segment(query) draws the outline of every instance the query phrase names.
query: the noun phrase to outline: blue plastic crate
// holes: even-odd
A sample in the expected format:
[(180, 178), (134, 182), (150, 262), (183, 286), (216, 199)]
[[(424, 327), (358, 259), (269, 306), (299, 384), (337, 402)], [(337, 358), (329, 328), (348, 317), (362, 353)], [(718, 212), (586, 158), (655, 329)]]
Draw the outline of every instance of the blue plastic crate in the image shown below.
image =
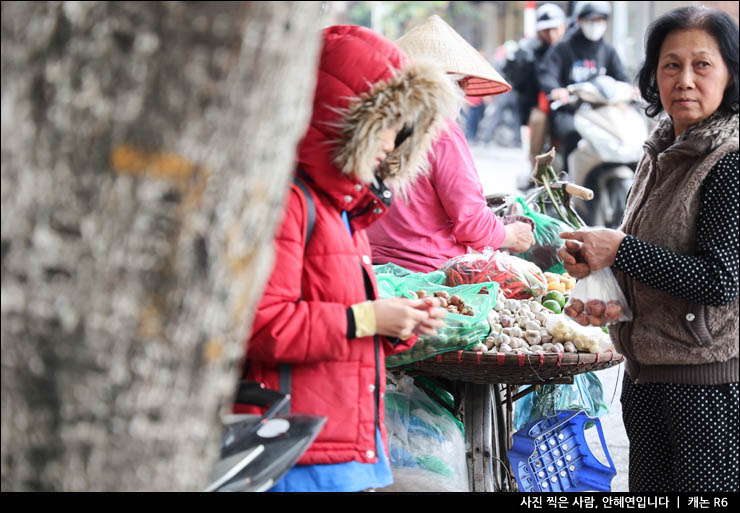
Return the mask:
[[(611, 480), (617, 474), (605, 442), (602, 428), (598, 418), (588, 416), (584, 410), (576, 411), (557, 411), (554, 416), (538, 419), (514, 433), (512, 447), (508, 452), (509, 459), (521, 492), (554, 492), (611, 491)], [(603, 450), (610, 466), (606, 466), (596, 459), (591, 451), (585, 438), (585, 424), (592, 420), (597, 427)]]

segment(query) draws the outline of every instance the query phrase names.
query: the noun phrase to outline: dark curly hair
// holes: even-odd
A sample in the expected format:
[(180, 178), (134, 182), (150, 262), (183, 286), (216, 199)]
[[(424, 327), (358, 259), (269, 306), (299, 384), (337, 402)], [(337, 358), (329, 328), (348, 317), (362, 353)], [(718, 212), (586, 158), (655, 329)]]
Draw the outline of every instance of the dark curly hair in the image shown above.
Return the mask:
[(739, 82), (738, 73), (739, 66), (738, 25), (730, 16), (721, 10), (703, 7), (686, 7), (676, 9), (665, 14), (651, 24), (645, 37), (645, 60), (637, 76), (640, 92), (648, 104), (645, 111), (648, 116), (654, 117), (663, 111), (657, 81), (657, 70), (660, 52), (663, 42), (671, 32), (695, 29), (703, 30), (712, 36), (717, 42), (724, 62), (728, 70), (730, 79), (718, 111), (730, 113), (738, 111)]

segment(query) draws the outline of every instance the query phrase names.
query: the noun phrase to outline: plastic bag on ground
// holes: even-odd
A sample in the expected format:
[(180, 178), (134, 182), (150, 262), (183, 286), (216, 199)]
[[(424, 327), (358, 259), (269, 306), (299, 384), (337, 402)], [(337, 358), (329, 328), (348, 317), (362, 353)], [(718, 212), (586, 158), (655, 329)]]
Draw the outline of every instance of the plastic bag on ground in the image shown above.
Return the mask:
[(563, 311), (569, 317), (583, 326), (606, 326), (620, 322), (631, 321), (633, 317), (625, 297), (611, 269), (607, 267), (598, 271), (592, 272), (587, 276), (577, 282)]
[(445, 263), (440, 270), (445, 272), (447, 278), (445, 284), (449, 286), (486, 282), (497, 282), (507, 299), (527, 299), (531, 297), (539, 297), (547, 292), (547, 282), (541, 269), (534, 264), (516, 256), (487, 248), (481, 253), (469, 253), (452, 258)]
[(394, 484), (379, 491), (396, 492), (469, 492), (466, 461), (464, 433), (457, 419), (445, 408), (432, 399), (413, 383), (413, 379), (407, 376), (401, 376), (395, 384), (388, 384), (385, 395), (385, 424), (388, 436), (388, 444)]

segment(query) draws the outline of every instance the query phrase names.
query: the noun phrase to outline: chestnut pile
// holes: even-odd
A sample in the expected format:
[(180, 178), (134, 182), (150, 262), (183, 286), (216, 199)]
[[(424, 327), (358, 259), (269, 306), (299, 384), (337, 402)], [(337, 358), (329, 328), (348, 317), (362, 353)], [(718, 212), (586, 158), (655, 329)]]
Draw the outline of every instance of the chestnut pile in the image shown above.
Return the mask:
[[(444, 291), (435, 291), (432, 296), (439, 298), (441, 303), (441, 307), (445, 308), (451, 313), (459, 314), (469, 316), (475, 316), (475, 310), (470, 306), (465, 304), (464, 300), (460, 296), (456, 295), (450, 296), (448, 292)], [(415, 291), (416, 298), (422, 299), (430, 296), (428, 292), (424, 290)]]
[(596, 299), (586, 301), (585, 304), (581, 299), (572, 298), (564, 310), (565, 314), (583, 326), (602, 326), (613, 323), (618, 321), (622, 315), (622, 308), (619, 301), (614, 300), (606, 302)]

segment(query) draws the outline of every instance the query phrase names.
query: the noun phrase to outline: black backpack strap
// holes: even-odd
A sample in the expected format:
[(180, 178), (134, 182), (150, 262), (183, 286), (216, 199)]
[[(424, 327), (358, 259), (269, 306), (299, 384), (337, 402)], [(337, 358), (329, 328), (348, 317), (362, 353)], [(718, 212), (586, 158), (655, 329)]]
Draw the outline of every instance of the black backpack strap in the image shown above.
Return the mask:
[[(306, 217), (306, 234), (304, 242), (304, 253), (306, 249), (314, 228), (316, 217), (316, 210), (313, 196), (306, 182), (309, 178), (300, 170), (298, 170), (298, 175), (294, 176), (293, 182), (303, 194), (307, 208)], [(279, 364), (279, 388), (281, 393), (285, 394), (288, 400), (278, 413), (284, 415), (288, 415), (290, 411), (291, 373), (291, 365), (287, 364)], [(301, 294), (301, 300), (303, 295)]]
[(307, 246), (312, 234), (316, 218), (316, 210), (313, 196), (306, 182), (301, 177), (307, 177), (300, 169), (297, 173), (301, 176), (294, 176), (293, 182), (303, 194), (307, 206), (306, 221), (306, 235), (304, 243), (304, 251)]
[[(306, 234), (304, 242), (304, 253), (311, 237), (315, 223), (316, 217), (316, 209), (313, 196), (306, 182), (311, 180), (303, 171), (298, 170), (298, 175), (293, 177), (293, 182), (304, 197), (307, 211), (306, 214)], [(279, 364), (279, 392), (285, 396), (285, 400), (280, 402), (282, 405), (276, 413), (282, 415), (288, 415), (290, 412), (291, 369), (291, 364)], [(240, 392), (247, 389), (252, 390), (254, 385), (246, 385), (251, 382), (243, 381), (240, 385)], [(240, 393), (237, 398), (237, 402), (244, 402), (239, 400), (239, 396), (246, 397)], [(254, 405), (254, 399), (249, 403)], [(260, 407), (264, 404), (256, 404)]]

